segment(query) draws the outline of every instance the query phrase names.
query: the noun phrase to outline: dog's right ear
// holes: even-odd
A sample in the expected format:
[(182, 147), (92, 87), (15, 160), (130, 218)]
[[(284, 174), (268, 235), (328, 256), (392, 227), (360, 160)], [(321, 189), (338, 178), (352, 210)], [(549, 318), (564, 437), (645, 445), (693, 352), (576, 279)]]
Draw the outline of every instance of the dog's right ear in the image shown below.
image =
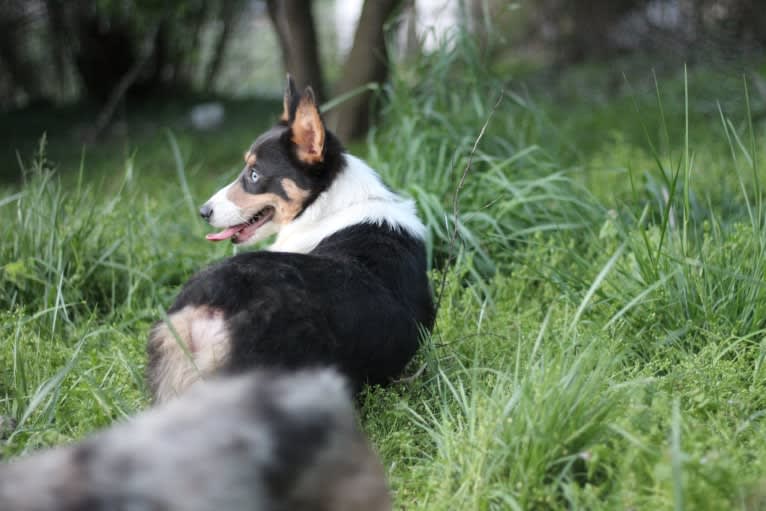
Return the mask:
[(296, 146), (298, 159), (307, 164), (311, 165), (321, 162), (324, 157), (325, 129), (324, 124), (321, 118), (313, 91), (311, 87), (307, 87), (303, 95), (299, 98), (298, 103), (293, 109), (289, 124), (292, 136), (291, 140)]
[(295, 83), (291, 75), (287, 72), (286, 79), (287, 81), (284, 93), (283, 102), (283, 112), (280, 118), (281, 122), (289, 123), (291, 118), (292, 113), (294, 116), (295, 106), (299, 98)]

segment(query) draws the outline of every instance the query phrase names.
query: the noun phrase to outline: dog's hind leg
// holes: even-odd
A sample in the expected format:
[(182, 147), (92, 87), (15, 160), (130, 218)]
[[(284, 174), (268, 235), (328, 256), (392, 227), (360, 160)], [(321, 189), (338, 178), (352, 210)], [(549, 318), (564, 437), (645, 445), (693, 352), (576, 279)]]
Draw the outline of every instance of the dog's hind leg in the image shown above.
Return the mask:
[(162, 403), (172, 398), (200, 379), (216, 370), (224, 364), (230, 352), (230, 341), (222, 311), (207, 306), (188, 306), (169, 315), (166, 321), (156, 323), (150, 333), (147, 348), (148, 355), (147, 378), (155, 403)]

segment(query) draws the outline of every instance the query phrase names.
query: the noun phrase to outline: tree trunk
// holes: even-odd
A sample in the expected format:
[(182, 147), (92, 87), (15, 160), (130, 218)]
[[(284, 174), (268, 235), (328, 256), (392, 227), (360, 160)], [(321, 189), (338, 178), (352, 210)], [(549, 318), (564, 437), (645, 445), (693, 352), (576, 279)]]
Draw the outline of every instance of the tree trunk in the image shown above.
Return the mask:
[(468, 21), (468, 27), (478, 42), (479, 48), (483, 51), (489, 47), (491, 30), (491, 15), (489, 2), (486, 0), (471, 0), (466, 7), (467, 12), (466, 17)]
[(84, 6), (74, 13), (74, 23), (75, 31), (73, 36), (76, 41), (74, 48), (74, 64), (85, 96), (101, 103), (107, 100), (111, 92), (136, 61), (137, 56), (130, 27), (123, 20), (113, 19), (108, 23), (103, 23), (96, 13)]
[[(371, 82), (380, 83), (386, 79), (388, 72), (388, 57), (383, 28), (386, 21), (401, 2), (401, 0), (365, 0), (351, 51), (342, 69), (340, 81), (334, 90), (338, 96), (363, 86)], [(348, 141), (364, 134), (369, 129), (372, 113), (371, 109), (372, 91), (364, 91), (342, 103), (328, 116), (328, 125), (342, 141)]]
[(9, 2), (4, 4), (0, 1), (0, 58), (10, 77), (11, 88), (18, 92), (23, 92), (30, 100), (38, 99), (43, 96), (42, 85), (40, 81), (40, 74), (35, 70), (34, 65), (24, 53), (26, 42), (23, 34), (27, 30), (26, 26), (28, 22), (20, 5)]
[(319, 58), (318, 46), (311, 7), (313, 2), (306, 0), (268, 0), (267, 4), (269, 16), (277, 34), (282, 52), (283, 62), (285, 70), (292, 75), (300, 91), (310, 84), (313, 89), (319, 101), (324, 100), (324, 86)]
[[(195, 72), (200, 68), (199, 50), (202, 29), (209, 17), (212, 2), (202, 2), (198, 3), (188, 2), (192, 6), (183, 18), (181, 27), (174, 23), (172, 37), (178, 45), (182, 63), (179, 74), (177, 84), (178, 88), (189, 90), (194, 88), (195, 78)], [(234, 0), (222, 0), (222, 5), (235, 5)], [(178, 36), (179, 29), (184, 35)]]
[(220, 13), (222, 28), (221, 32), (216, 40), (210, 64), (207, 70), (203, 88), (207, 92), (211, 92), (214, 86), (216, 78), (219, 72), (230, 38), (235, 20), (235, 16), (237, 9), (233, 8), (239, 4), (230, 0), (222, 2)]
[(108, 99), (99, 114), (94, 124), (86, 135), (84, 140), (88, 143), (94, 143), (107, 127), (113, 118), (117, 108), (122, 101), (129, 88), (135, 83), (146, 64), (152, 57), (163, 21), (161, 19), (157, 25), (149, 34), (144, 42), (144, 46), (141, 53), (132, 66), (119, 81), (111, 92)]
[(70, 46), (67, 35), (68, 31), (66, 19), (65, 5), (59, 0), (46, 0), (46, 7), (48, 16), (49, 40), (51, 54), (53, 58), (53, 64), (56, 80), (59, 85), (55, 88), (55, 92), (60, 96), (64, 95), (68, 88), (69, 76), (67, 68), (67, 50)]
[[(610, 30), (619, 19), (627, 13), (643, 4), (647, 0), (571, 0), (560, 5), (564, 8), (557, 9), (559, 18), (558, 29), (564, 32), (564, 37), (560, 39), (559, 57), (565, 63), (576, 63), (594, 57), (604, 57), (613, 51), (608, 35)], [(568, 30), (563, 27), (569, 25)]]
[(749, 36), (763, 49), (766, 45), (766, 11), (760, 0), (741, 0), (740, 5), (741, 14), (738, 28), (741, 35)]

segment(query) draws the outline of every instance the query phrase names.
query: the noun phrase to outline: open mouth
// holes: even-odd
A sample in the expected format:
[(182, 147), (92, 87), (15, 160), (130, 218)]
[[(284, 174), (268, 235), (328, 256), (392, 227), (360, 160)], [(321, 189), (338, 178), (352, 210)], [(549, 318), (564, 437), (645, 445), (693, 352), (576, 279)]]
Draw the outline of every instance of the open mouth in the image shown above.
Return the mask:
[(275, 211), (274, 207), (270, 206), (266, 206), (255, 214), (246, 222), (229, 227), (220, 232), (208, 234), (205, 239), (215, 242), (230, 239), (234, 244), (243, 243), (252, 237), (258, 229), (268, 222), (274, 217)]

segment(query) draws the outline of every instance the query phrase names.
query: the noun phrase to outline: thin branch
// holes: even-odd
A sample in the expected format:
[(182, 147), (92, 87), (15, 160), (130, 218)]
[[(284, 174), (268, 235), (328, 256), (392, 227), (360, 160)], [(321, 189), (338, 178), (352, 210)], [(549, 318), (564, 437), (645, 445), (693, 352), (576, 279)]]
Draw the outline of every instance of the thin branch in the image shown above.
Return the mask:
[[(492, 118), (502, 102), (504, 95), (504, 89), (501, 89), (497, 100), (488, 115), (479, 133), (474, 142), (453, 197), (453, 206), (452, 210), (453, 218), (453, 226), (449, 244), (448, 245), (448, 257), (443, 267), (440, 285), (436, 303), (436, 311), (437, 315), (440, 308), (446, 284), (447, 275), (454, 258), (455, 247), (459, 234), (458, 224), (459, 220), (459, 199), (468, 175), (472, 168), (473, 160), (474, 156), (479, 144), (483, 137)], [(452, 174), (456, 160), (453, 160), (453, 167), (450, 172)]]
[(409, 376), (404, 376), (398, 379), (393, 380), (392, 383), (395, 384), (411, 383), (420, 377), (426, 369), (427, 365), (426, 363), (423, 363), (415, 373)]

